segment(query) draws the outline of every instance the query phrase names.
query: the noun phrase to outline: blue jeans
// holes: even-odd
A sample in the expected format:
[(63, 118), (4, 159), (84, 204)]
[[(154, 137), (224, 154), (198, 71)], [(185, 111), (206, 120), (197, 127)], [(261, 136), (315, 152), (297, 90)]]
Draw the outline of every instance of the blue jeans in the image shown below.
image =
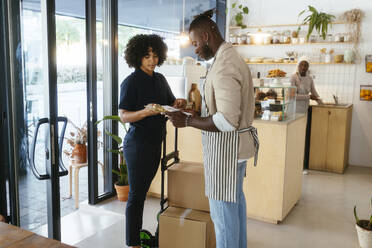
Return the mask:
[(246, 162), (238, 163), (237, 184), (237, 201), (236, 203), (221, 201), (219, 201), (209, 198), (210, 212), (212, 220), (214, 224), (216, 239), (216, 248), (247, 248), (247, 228), (246, 205), (245, 197), (243, 191), (243, 183), (246, 167)]

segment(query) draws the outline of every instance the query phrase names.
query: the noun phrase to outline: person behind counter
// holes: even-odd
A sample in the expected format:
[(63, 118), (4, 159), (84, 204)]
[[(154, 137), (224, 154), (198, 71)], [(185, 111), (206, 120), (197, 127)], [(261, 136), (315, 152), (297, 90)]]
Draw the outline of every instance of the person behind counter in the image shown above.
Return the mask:
[(291, 76), (290, 81), (292, 85), (297, 87), (296, 108), (296, 113), (307, 113), (310, 99), (317, 101), (318, 104), (323, 104), (315, 88), (314, 83), (312, 78), (309, 74), (309, 61), (305, 58), (300, 58), (295, 73)]
[(134, 67), (135, 71), (125, 79), (121, 85), (119, 109), (120, 119), (124, 122), (129, 122), (130, 126), (129, 130), (124, 139), (124, 156), (127, 163), (129, 184), (130, 188), (128, 200), (126, 208), (126, 244), (130, 247), (140, 247), (140, 230), (142, 227), (143, 211), (145, 198), (151, 183), (157, 171), (160, 160), (161, 152), (161, 145), (162, 141), (165, 136), (165, 127), (166, 121), (165, 117), (152, 109), (144, 108), (144, 106), (149, 104), (172, 105), (177, 108), (184, 108), (187, 100), (175, 98), (164, 76), (160, 73), (154, 72), (155, 67), (162, 65), (166, 58), (167, 47), (160, 36), (156, 35), (147, 35), (141, 34), (135, 36), (130, 39), (126, 47), (125, 56), (126, 61), (130, 67)]
[(296, 72), (292, 75), (290, 80), (292, 85), (297, 87), (296, 108), (296, 113), (302, 113), (307, 114), (306, 136), (305, 143), (305, 147), (303, 167), (303, 174), (308, 174), (308, 167), (309, 153), (310, 141), (311, 119), (311, 109), (309, 109), (309, 105), (310, 99), (317, 101), (318, 104), (323, 104), (323, 103), (318, 94), (315, 88), (314, 83), (312, 78), (309, 74), (309, 60), (305, 58), (300, 58), (296, 70)]

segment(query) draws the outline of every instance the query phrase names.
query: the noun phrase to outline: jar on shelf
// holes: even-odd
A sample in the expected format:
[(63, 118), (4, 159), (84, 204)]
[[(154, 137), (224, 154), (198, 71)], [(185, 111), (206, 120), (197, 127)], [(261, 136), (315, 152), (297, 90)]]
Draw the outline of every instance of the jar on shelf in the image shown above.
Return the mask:
[(273, 43), (272, 42), (272, 38), (273, 38), (271, 34), (266, 34), (263, 38), (263, 42), (265, 45)]
[(329, 53), (328, 53), (326, 54), (325, 54), (324, 58), (324, 62), (327, 63), (331, 63), (332, 57), (333, 56)]
[(250, 33), (248, 32), (246, 35), (246, 43), (248, 44), (252, 44), (252, 38)]
[(236, 43), (241, 45), (242, 44), (242, 40), (241, 35), (237, 35), (236, 38)]
[(333, 41), (333, 37), (332, 34), (327, 34), (326, 38), (326, 42), (332, 42)]
[(344, 42), (349, 42), (350, 41), (350, 37), (349, 33), (345, 33), (343, 34), (344, 38)]
[(345, 39), (344, 34), (340, 34), (340, 37), (339, 38), (340, 42), (344, 42), (344, 37)]
[(344, 42), (344, 35), (340, 33), (337, 33), (335, 36), (334, 41), (337, 42)]
[(238, 40), (236, 42), (240, 45), (242, 45), (246, 43), (246, 35), (242, 34), (243, 35), (238, 35), (236, 39)]
[(273, 33), (273, 44), (280, 44), (280, 36), (275, 30)]
[(237, 38), (235, 34), (230, 34), (229, 38), (229, 42), (233, 44), (237, 44)]
[(306, 38), (305, 37), (302, 37), (298, 38), (299, 45), (300, 44), (304, 44), (306, 42)]
[(315, 35), (310, 35), (309, 40), (310, 43), (316, 43), (317, 41), (317, 36)]

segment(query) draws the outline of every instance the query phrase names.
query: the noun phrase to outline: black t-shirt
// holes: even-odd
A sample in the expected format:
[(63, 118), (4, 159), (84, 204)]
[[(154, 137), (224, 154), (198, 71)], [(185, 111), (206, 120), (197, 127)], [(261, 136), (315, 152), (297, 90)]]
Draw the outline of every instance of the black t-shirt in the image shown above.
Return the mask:
[[(152, 77), (140, 69), (137, 69), (123, 81), (121, 85), (119, 109), (123, 109), (129, 111), (135, 111), (142, 110), (144, 106), (150, 103), (156, 103), (162, 105), (173, 105), (175, 98), (165, 78), (162, 74), (154, 72)], [(165, 135), (165, 126), (166, 120), (164, 116), (159, 114), (154, 116), (147, 117), (139, 121), (131, 123), (128, 133), (125, 138), (127, 140), (134, 139), (139, 141), (143, 139), (147, 139), (151, 142), (161, 142)]]

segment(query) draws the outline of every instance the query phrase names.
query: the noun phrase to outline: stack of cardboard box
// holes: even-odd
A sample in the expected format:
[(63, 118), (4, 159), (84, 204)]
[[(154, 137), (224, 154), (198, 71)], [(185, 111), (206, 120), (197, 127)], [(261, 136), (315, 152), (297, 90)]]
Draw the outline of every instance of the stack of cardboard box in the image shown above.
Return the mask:
[(204, 169), (202, 163), (188, 162), (183, 161), (174, 165), (168, 169), (168, 202), (170, 207), (160, 216), (159, 225), (159, 248), (212, 248), (216, 246), (215, 236), (213, 224), (209, 214), (209, 204), (208, 199), (205, 195), (204, 178)]

